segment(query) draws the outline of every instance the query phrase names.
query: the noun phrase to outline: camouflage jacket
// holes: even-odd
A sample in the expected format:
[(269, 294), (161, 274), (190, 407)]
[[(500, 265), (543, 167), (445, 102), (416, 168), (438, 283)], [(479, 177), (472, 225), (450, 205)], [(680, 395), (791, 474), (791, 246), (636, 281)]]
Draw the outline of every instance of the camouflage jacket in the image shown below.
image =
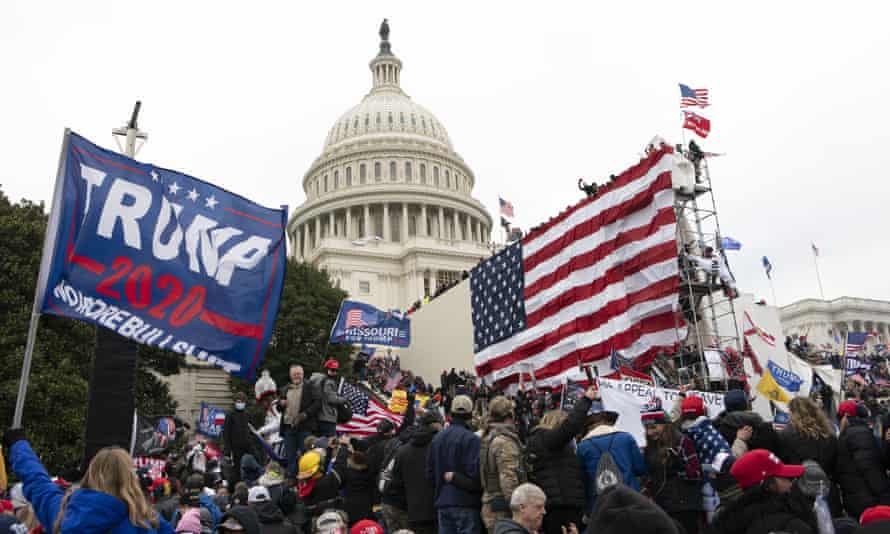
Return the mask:
[(487, 433), (482, 439), (480, 451), (480, 476), (483, 489), (482, 504), (492, 504), (492, 508), (499, 508), (503, 506), (509, 509), (509, 500), (514, 488), (527, 481), (526, 471), (523, 466), (522, 447), (515, 431), (511, 425), (500, 423), (491, 423)]

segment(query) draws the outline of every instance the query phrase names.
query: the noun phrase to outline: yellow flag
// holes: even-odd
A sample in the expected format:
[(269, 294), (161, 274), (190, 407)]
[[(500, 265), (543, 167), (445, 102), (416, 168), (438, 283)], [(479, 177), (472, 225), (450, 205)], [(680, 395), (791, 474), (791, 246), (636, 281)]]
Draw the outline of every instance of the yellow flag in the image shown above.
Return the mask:
[(779, 385), (775, 380), (769, 368), (765, 368), (761, 379), (757, 386), (757, 391), (766, 396), (769, 400), (786, 403), (790, 401), (790, 396)]
[[(407, 392), (403, 390), (393, 390), (391, 398), (389, 402), (388, 409), (392, 412), (398, 414), (404, 414), (407, 408)], [(423, 405), (429, 399), (428, 395), (415, 394), (415, 407)]]
[(6, 493), (8, 486), (8, 481), (7, 474), (5, 466), (5, 461), (2, 448), (0, 448), (0, 493)]

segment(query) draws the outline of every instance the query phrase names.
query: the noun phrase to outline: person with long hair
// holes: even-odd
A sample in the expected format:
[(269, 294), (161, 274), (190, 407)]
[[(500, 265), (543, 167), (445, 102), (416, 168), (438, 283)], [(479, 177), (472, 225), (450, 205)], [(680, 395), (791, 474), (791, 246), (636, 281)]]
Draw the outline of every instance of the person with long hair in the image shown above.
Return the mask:
[(110, 530), (116, 533), (161, 534), (173, 534), (172, 527), (155, 512), (141, 490), (139, 480), (133, 470), (133, 460), (127, 452), (117, 447), (108, 447), (101, 450), (93, 457), (77, 490), (67, 493), (53, 483), (44, 467), (26, 439), (23, 428), (9, 429), (3, 436), (3, 443), (6, 450), (10, 451), (10, 460), (14, 473), (22, 480), (24, 496), (31, 504), (45, 531), (54, 534), (81, 534), (104, 533)]
[[(779, 446), (778, 455), (783, 462), (791, 464), (801, 464), (807, 460), (816, 461), (825, 473), (833, 475), (836, 469), (838, 442), (831, 424), (822, 409), (813, 401), (806, 397), (795, 397), (789, 402), (790, 416), (790, 424), (779, 433)], [(829, 489), (828, 499), (833, 515), (837, 516), (841, 514), (840, 494), (836, 486), (833, 483)]]
[(548, 534), (561, 534), (563, 526), (568, 527), (572, 522), (580, 526), (586, 502), (586, 497), (582, 471), (576, 455), (573, 441), (575, 437), (583, 432), (587, 413), (593, 400), (598, 396), (596, 388), (590, 387), (576, 402), (571, 413), (561, 410), (552, 410), (545, 413), (540, 422), (531, 432), (527, 443), (528, 473), (530, 481), (542, 489), (546, 494), (546, 514), (543, 521), (542, 532)]
[(702, 493), (702, 471), (694, 443), (691, 439), (680, 432), (669, 420), (666, 413), (658, 406), (641, 413), (641, 419), (646, 435), (646, 445), (644, 451), (644, 458), (647, 468), (647, 474), (644, 478), (644, 493), (654, 500), (668, 515), (682, 525), (687, 534), (698, 534), (703, 510)]

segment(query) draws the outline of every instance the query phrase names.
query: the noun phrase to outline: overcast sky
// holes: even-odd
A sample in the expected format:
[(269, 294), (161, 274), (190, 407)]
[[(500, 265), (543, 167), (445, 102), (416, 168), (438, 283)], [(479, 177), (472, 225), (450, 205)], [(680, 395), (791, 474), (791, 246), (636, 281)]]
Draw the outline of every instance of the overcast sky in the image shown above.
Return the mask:
[(821, 248), (820, 266), (827, 299), (846, 295), (890, 300), (890, 228), (888, 224), (890, 143), (888, 3), (817, 3), (749, 2), (718, 8), (715, 4), (584, 2), (573, 8), (552, 7), (554, 3), (480, 2), (43, 2), (7, 0), (0, 4), (0, 185), (9, 198), (49, 201), (63, 128), (67, 126), (104, 147), (115, 147), (109, 130), (124, 123), (136, 99), (144, 101), (140, 125), (151, 137), (138, 158), (200, 177), (270, 206), (299, 205), (305, 198), (299, 184), (335, 120), (370, 90), (368, 62), (377, 51), (377, 28), (383, 16), (391, 19), (393, 51), (403, 60), (402, 88), (446, 125), (455, 147), (476, 174), (475, 196), (495, 215), (498, 193), (514, 203), (519, 226), (530, 228), (578, 199), (577, 177), (599, 180), (634, 163), (646, 142), (656, 133), (678, 143), (681, 120), (677, 82), (710, 89), (712, 105), (703, 112), (712, 122), (712, 134), (700, 144), (707, 150), (728, 154), (711, 165), (722, 230), (745, 245), (729, 257), (741, 289), (772, 300), (759, 258), (770, 257), (779, 305), (819, 294), (810, 242)]

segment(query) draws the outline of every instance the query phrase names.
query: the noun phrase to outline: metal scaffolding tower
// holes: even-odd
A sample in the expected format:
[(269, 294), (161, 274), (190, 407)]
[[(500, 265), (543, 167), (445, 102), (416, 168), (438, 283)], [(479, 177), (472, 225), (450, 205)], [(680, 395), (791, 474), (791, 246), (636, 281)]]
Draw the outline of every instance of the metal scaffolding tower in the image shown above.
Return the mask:
[[(738, 295), (730, 286), (722, 281), (718, 272), (721, 268), (731, 276), (729, 265), (722, 246), (722, 238), (707, 160), (702, 156), (697, 163), (687, 153), (685, 157), (693, 167), (695, 175), (694, 184), (679, 185), (675, 182), (675, 212), (678, 222), (677, 243), (681, 266), (680, 303), (688, 330), (687, 345), (694, 344), (693, 356), (701, 363), (702, 374), (706, 384), (721, 380), (726, 381), (726, 377), (708, 377), (708, 363), (705, 352), (715, 350), (725, 358), (725, 349), (732, 348), (741, 353), (740, 338), (733, 300)], [(711, 264), (710, 269), (703, 269), (701, 263)], [(711, 249), (712, 256), (707, 258), (707, 248)], [(683, 365), (693, 362), (679, 362)]]

